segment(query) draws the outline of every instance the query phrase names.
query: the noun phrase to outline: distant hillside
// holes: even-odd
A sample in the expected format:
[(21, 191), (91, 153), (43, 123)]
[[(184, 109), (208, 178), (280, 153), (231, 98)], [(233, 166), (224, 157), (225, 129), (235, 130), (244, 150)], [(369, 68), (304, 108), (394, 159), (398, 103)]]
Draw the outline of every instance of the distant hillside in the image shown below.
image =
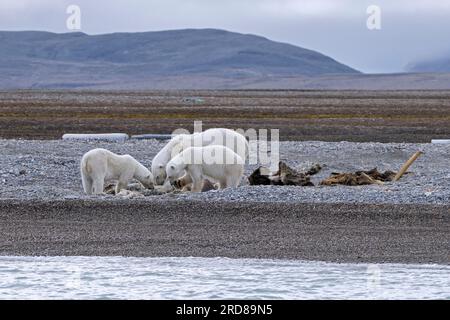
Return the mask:
[(15, 87), (72, 87), (119, 86), (128, 82), (142, 84), (155, 78), (173, 77), (210, 76), (228, 81), (241, 78), (312, 76), (330, 74), (358, 74), (359, 72), (320, 53), (288, 44), (275, 42), (259, 36), (236, 33), (212, 29), (188, 29), (182, 30), (136, 33), (118, 33), (92, 36), (81, 33), (71, 33), (59, 34), (35, 31), (13, 32), (0, 32), (0, 88)]
[(450, 73), (450, 56), (448, 57), (428, 60), (415, 63), (408, 64), (406, 68), (408, 72), (425, 72), (446, 73)]
[[(419, 64), (410, 68), (417, 73), (375, 75), (363, 74), (320, 53), (288, 44), (276, 42), (257, 36), (212, 29), (188, 29), (182, 30), (136, 33), (118, 33), (92, 36), (81, 33), (71, 33), (59, 34), (35, 31), (11, 32), (0, 32), (0, 89), (47, 89), (145, 89), (371, 89), (375, 90), (432, 89), (450, 89), (450, 66), (447, 60), (433, 66)], [(420, 73), (430, 69), (432, 73)]]

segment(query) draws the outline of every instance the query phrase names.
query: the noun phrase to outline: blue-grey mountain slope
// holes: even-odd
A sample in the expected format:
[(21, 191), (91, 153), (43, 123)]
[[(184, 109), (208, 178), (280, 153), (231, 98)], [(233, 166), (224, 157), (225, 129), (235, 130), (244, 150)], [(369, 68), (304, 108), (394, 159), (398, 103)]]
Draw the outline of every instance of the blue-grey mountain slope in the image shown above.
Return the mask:
[(358, 74), (359, 72), (320, 53), (288, 44), (275, 42), (259, 36), (236, 33), (212, 29), (188, 29), (182, 30), (136, 33), (117, 33), (101, 35), (89, 35), (82, 33), (69, 33), (59, 34), (35, 31), (9, 32), (0, 32), (0, 87), (7, 88), (19, 87), (23, 88), (36, 87), (94, 87), (99, 85), (116, 87), (129, 82), (139, 85), (156, 78), (173, 77), (212, 77), (226, 81), (243, 78), (315, 76), (337, 74)]
[(435, 59), (431, 59), (408, 64), (406, 67), (407, 71), (412, 72), (422, 73), (424, 72), (431, 73), (429, 72), (438, 73), (450, 73), (450, 55), (447, 57), (443, 57)]

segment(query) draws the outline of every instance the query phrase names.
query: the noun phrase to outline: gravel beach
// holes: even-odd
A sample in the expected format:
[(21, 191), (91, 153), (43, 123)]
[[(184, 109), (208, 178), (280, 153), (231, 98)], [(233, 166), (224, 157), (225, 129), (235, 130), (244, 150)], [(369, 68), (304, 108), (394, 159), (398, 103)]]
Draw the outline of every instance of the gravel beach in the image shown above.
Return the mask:
[[(450, 223), (450, 145), (386, 143), (318, 142), (280, 142), (281, 159), (297, 169), (306, 169), (312, 164), (318, 163), (324, 166), (323, 170), (312, 178), (315, 185), (332, 172), (350, 172), (377, 167), (380, 171), (389, 170), (397, 171), (414, 152), (420, 150), (425, 153), (409, 168), (410, 172), (398, 182), (382, 185), (324, 187), (248, 186), (244, 181), (239, 188), (221, 191), (143, 196), (129, 199), (111, 195), (89, 196), (83, 194), (79, 171), (79, 161), (85, 152), (96, 147), (103, 147), (117, 153), (129, 153), (148, 167), (153, 157), (163, 146), (165, 142), (151, 140), (116, 143), (13, 140), (0, 140), (0, 255), (109, 255), (142, 256), (214, 256), (282, 258), (347, 262), (384, 262), (449, 263)], [(257, 167), (248, 165), (245, 173), (249, 174)]]
[[(324, 168), (311, 178), (315, 185), (334, 172), (353, 172), (359, 170), (367, 170), (376, 167), (381, 171), (389, 170), (398, 171), (404, 162), (415, 152), (420, 150), (425, 153), (409, 169), (410, 173), (406, 175), (397, 183), (387, 183), (383, 186), (376, 185), (364, 186), (327, 186), (306, 187), (284, 186), (248, 186), (244, 180), (240, 188), (221, 191), (212, 191), (204, 193), (192, 193), (157, 195), (145, 197), (145, 201), (152, 201), (156, 198), (163, 199), (218, 201), (317, 203), (368, 203), (379, 204), (383, 203), (398, 204), (450, 204), (450, 144), (422, 144), (330, 142), (280, 142), (280, 159), (289, 165), (300, 170), (305, 170), (315, 163), (321, 164)], [(150, 140), (130, 140), (124, 143), (84, 142), (71, 142), (55, 140), (36, 141), (24, 140), (0, 140), (0, 199), (38, 199), (42, 200), (71, 199), (95, 199), (101, 201), (110, 201), (114, 196), (88, 196), (83, 193), (79, 169), (79, 164), (83, 154), (93, 148), (101, 147), (120, 154), (130, 154), (149, 168), (154, 155), (166, 144), (162, 141)], [(259, 166), (246, 165), (246, 176)]]

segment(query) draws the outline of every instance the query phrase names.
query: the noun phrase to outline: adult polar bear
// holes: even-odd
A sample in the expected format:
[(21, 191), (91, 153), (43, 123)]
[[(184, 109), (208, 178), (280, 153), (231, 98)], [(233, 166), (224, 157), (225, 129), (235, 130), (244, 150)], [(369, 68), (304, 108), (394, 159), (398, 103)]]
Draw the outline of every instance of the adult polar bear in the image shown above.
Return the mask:
[(114, 180), (118, 180), (115, 191), (116, 195), (122, 189), (126, 189), (130, 180), (133, 178), (141, 182), (144, 186), (148, 188), (153, 186), (153, 176), (149, 170), (130, 155), (118, 155), (105, 149), (97, 148), (87, 152), (82, 158), (80, 166), (83, 188), (86, 194), (100, 194), (104, 192), (104, 185), (105, 181)]
[[(189, 147), (171, 159), (166, 166), (167, 178), (171, 184), (185, 173), (191, 178), (192, 184), (191, 192), (200, 192), (205, 179), (219, 183), (219, 189), (223, 189), (229, 187), (238, 187), (244, 172), (244, 160), (232, 150), (228, 147), (217, 145), (211, 145), (202, 147)], [(195, 159), (202, 159), (202, 161), (195, 161)]]
[(154, 179), (156, 185), (162, 185), (166, 179), (166, 166), (169, 161), (184, 150), (190, 147), (198, 147), (212, 145), (218, 145), (228, 147), (243, 159), (245, 160), (249, 150), (248, 143), (245, 136), (233, 130), (224, 128), (213, 128), (205, 131), (192, 134), (182, 134), (174, 136), (154, 158), (152, 162), (151, 169)]

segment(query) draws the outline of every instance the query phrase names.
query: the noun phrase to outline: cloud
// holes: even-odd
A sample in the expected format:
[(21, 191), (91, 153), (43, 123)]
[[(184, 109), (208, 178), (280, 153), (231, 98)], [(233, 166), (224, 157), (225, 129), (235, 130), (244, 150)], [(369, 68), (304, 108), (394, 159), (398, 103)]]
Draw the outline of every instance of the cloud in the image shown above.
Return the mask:
[(259, 4), (261, 11), (271, 15), (296, 16), (310, 15), (313, 16), (322, 16), (333, 15), (342, 8), (338, 1), (322, 0), (324, 1), (314, 1), (308, 0), (304, 1), (286, 0), (279, 1), (263, 1)]

